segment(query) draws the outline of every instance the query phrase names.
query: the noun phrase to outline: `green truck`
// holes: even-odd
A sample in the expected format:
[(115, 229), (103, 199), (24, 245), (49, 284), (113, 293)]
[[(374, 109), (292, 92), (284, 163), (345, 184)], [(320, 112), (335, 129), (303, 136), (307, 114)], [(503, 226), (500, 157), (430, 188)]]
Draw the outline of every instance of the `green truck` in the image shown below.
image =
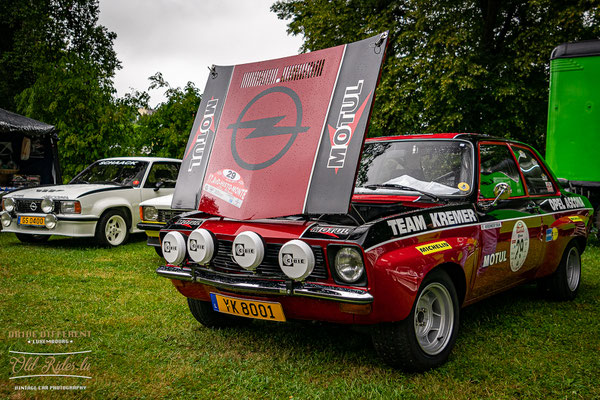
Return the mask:
[(550, 69), (550, 88), (547, 131), (546, 159), (551, 168), (569, 191), (584, 195), (590, 200), (595, 210), (595, 225), (600, 229), (600, 148), (600, 40), (591, 40), (572, 43), (565, 43), (556, 47), (551, 54)]

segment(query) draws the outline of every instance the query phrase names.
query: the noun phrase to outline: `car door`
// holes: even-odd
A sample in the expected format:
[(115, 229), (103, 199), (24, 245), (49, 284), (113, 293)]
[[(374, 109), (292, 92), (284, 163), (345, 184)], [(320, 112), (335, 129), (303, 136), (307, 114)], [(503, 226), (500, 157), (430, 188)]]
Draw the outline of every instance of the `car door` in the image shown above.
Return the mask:
[(142, 185), (141, 196), (141, 202), (152, 198), (173, 194), (179, 170), (180, 164), (179, 162), (164, 161), (156, 161), (151, 166), (146, 178)]
[[(480, 233), (481, 252), (476, 277), (472, 287), (474, 297), (483, 297), (523, 281), (538, 266), (543, 248), (541, 239), (542, 223), (539, 207), (532, 201), (524, 184), (524, 180), (513, 152), (507, 144), (502, 142), (483, 142), (479, 144), (478, 197), (477, 205), (482, 223)], [(510, 196), (503, 200), (495, 200), (498, 193), (494, 190), (500, 183), (507, 184), (510, 188)]]

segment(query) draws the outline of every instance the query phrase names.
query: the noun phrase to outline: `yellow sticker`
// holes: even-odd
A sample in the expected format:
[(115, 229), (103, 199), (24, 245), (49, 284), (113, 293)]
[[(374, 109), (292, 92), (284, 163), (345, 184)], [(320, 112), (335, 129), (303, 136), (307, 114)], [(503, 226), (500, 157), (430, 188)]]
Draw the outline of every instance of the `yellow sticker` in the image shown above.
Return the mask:
[(572, 216), (574, 217), (569, 217), (569, 219), (573, 222), (584, 222), (582, 218), (578, 216)]
[(458, 185), (458, 189), (462, 191), (469, 191), (470, 187), (470, 185), (468, 183), (464, 182), (460, 182)]
[(437, 242), (431, 243), (426, 245), (416, 246), (416, 249), (422, 253), (424, 255), (426, 255), (432, 253), (443, 251), (448, 249), (452, 249), (451, 245), (450, 245), (445, 241), (439, 241)]
[(557, 228), (555, 227), (553, 228), (552, 229), (552, 239), (553, 241), (557, 240), (559, 233)]

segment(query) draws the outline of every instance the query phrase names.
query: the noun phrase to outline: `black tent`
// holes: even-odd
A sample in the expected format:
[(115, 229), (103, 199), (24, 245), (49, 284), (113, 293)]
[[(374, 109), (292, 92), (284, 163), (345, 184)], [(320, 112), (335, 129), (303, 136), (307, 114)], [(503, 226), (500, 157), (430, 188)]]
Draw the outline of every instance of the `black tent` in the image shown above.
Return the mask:
[(41, 184), (49, 184), (62, 183), (62, 179), (58, 160), (57, 147), (58, 138), (54, 126), (5, 110), (0, 108), (0, 193), (19, 187)]

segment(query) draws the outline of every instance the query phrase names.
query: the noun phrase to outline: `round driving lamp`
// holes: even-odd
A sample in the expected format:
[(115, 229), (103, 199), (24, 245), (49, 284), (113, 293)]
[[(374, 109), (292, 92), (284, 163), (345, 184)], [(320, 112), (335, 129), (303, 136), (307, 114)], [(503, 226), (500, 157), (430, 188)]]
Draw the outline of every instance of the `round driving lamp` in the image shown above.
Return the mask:
[(15, 201), (14, 199), (9, 197), (10, 198), (4, 198), (3, 201), (5, 211), (10, 212), (11, 212), (14, 210), (15, 206)]
[(335, 258), (335, 270), (339, 278), (348, 283), (353, 283), (358, 281), (362, 276), (364, 272), (364, 264), (360, 253), (355, 247), (343, 247), (338, 252)]
[(246, 270), (253, 271), (262, 263), (265, 253), (265, 247), (261, 236), (254, 232), (250, 231), (244, 231), (236, 236), (233, 243), (232, 250), (232, 255), (236, 263)]
[(298, 239), (289, 241), (282, 246), (279, 252), (278, 259), (280, 267), (286, 276), (297, 281), (302, 281), (312, 273), (315, 265), (315, 257), (310, 245)]
[(12, 219), (9, 213), (7, 212), (1, 212), (0, 215), (0, 220), (3, 226), (6, 227), (10, 226)]
[(49, 214), (45, 216), (45, 224), (46, 228), (50, 229), (54, 229), (56, 227), (57, 223), (57, 218), (56, 216), (52, 214)]
[(184, 235), (177, 231), (173, 231), (167, 233), (162, 240), (161, 246), (165, 260), (170, 264), (175, 265), (179, 265), (184, 261), (186, 254), (186, 241)]
[(44, 213), (51, 213), (54, 209), (54, 202), (50, 199), (46, 198), (42, 200), (41, 204), (41, 208)]
[(187, 242), (189, 256), (192, 260), (201, 265), (208, 264), (215, 254), (215, 241), (210, 231), (202, 228), (198, 228), (190, 233)]
[(156, 208), (152, 206), (144, 206), (143, 209), (143, 219), (147, 221), (156, 221), (158, 217), (158, 213)]

